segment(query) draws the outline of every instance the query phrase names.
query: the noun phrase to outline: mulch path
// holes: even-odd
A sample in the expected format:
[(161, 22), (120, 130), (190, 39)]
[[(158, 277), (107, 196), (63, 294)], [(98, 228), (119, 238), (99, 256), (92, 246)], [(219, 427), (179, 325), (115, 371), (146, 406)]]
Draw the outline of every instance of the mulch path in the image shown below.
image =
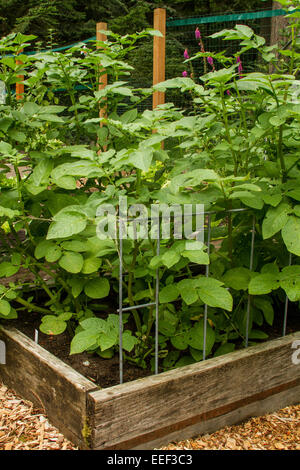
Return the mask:
[(56, 428), (51, 425), (41, 411), (34, 408), (33, 404), (18, 397), (4, 385), (0, 383), (0, 450), (74, 450), (77, 448), (67, 440)]
[[(197, 438), (170, 444), (160, 449), (167, 450), (288, 450), (300, 450), (300, 405), (287, 407), (274, 413), (261, 417), (251, 419), (241, 424), (224, 428), (214, 433), (201, 436)], [(17, 396), (4, 385), (0, 383), (0, 450), (76, 450), (77, 448), (70, 442), (53, 426), (49, 423), (42, 411), (35, 408), (31, 402), (24, 400)]]

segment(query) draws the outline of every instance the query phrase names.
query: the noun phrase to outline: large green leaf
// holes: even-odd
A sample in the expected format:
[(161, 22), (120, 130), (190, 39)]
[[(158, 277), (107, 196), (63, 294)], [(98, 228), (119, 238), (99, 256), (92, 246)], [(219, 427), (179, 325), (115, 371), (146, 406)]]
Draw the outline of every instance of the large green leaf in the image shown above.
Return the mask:
[(280, 286), (284, 289), (290, 301), (300, 301), (300, 268), (299, 264), (294, 266), (288, 266), (284, 267), (279, 275)]
[(237, 267), (239, 268), (233, 268), (227, 271), (223, 277), (223, 280), (226, 286), (230, 287), (236, 290), (247, 290), (251, 277), (250, 270), (246, 268), (242, 267)]
[[(189, 332), (188, 337), (188, 343), (192, 348), (203, 351), (204, 347), (204, 321), (203, 319), (198, 322), (194, 324), (194, 325)], [(214, 331), (207, 322), (206, 339), (206, 354), (209, 354), (215, 342), (215, 335)]]
[(249, 284), (249, 293), (252, 295), (261, 295), (270, 293), (272, 290), (276, 290), (279, 286), (279, 282), (278, 277), (279, 276), (274, 273), (266, 273), (264, 274), (260, 274), (252, 278)]
[(184, 279), (177, 284), (177, 288), (179, 291), (182, 298), (187, 305), (190, 305), (194, 303), (198, 300), (199, 300), (199, 297), (197, 289), (197, 280), (193, 279)]
[(285, 226), (289, 218), (288, 214), (293, 210), (287, 203), (281, 203), (276, 208), (271, 207), (267, 212), (264, 220), (262, 225), (262, 229), (263, 239), (267, 239), (273, 236)]
[(84, 288), (84, 291), (87, 296), (94, 299), (98, 299), (106, 297), (109, 293), (110, 287), (109, 281), (105, 278), (96, 278), (87, 282), (87, 283)]
[(123, 348), (125, 351), (130, 352), (133, 350), (134, 346), (138, 343), (138, 339), (132, 335), (131, 331), (127, 330), (125, 330), (123, 334), (122, 340)]
[(0, 314), (4, 316), (10, 315), (9, 314), (11, 310), (11, 306), (7, 300), (1, 299), (0, 302)]
[(289, 252), (290, 252), (298, 256), (300, 256), (300, 217), (290, 216), (287, 223), (286, 224), (283, 228), (281, 233), (285, 244)]
[(81, 232), (86, 228), (87, 222), (86, 218), (83, 214), (78, 212), (73, 211), (71, 212), (66, 212), (60, 217), (57, 216), (57, 219), (53, 222), (50, 225), (47, 236), (47, 240), (61, 238), (66, 238)]
[(75, 274), (80, 272), (83, 266), (84, 260), (81, 254), (73, 252), (66, 252), (60, 259), (59, 261), (59, 265), (68, 272)]
[(179, 296), (179, 292), (177, 287), (175, 284), (171, 284), (171, 285), (166, 286), (161, 289), (159, 295), (159, 299), (161, 303), (167, 303), (175, 301), (178, 297)]
[(208, 278), (202, 277), (197, 279), (198, 291), (200, 299), (206, 304), (212, 307), (216, 307), (223, 308), (231, 312), (233, 304), (233, 300), (231, 295), (226, 288), (222, 287), (223, 283), (213, 278)]
[(75, 335), (71, 342), (70, 353), (70, 355), (80, 353), (94, 346), (97, 347), (97, 342), (99, 333), (89, 330), (85, 330), (80, 332)]

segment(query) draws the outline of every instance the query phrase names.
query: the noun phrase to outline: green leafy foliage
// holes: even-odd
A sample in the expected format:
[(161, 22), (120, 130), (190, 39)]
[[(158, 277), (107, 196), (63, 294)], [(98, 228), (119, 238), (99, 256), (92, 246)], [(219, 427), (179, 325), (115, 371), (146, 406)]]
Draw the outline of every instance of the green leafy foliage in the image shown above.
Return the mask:
[[(30, 48), (30, 37), (12, 34), (1, 40), (0, 77), (7, 89), (6, 103), (0, 106), (0, 161), (3, 174), (14, 168), (15, 175), (9, 185), (2, 185), (0, 194), (1, 276), (5, 281), (0, 289), (0, 319), (15, 318), (19, 309), (26, 309), (43, 315), (40, 328), (45, 334), (57, 335), (67, 330), (72, 336), (71, 355), (86, 351), (110, 359), (119, 349), (119, 316), (108, 312), (110, 307), (116, 313), (119, 284), (119, 240), (100, 236), (99, 226), (113, 220), (120, 206), (120, 197), (127, 197), (128, 205), (143, 204), (147, 214), (155, 204), (200, 207), (211, 214), (204, 216), (205, 240), (210, 227), (210, 247), (198, 240), (195, 216), (191, 216), (191, 229), (187, 240), (179, 240), (172, 230), (169, 237), (162, 232), (159, 255), (155, 237), (140, 237), (143, 226), (136, 237), (127, 237), (123, 244), (123, 290), (125, 307), (148, 302), (148, 307), (124, 313), (123, 351), (125, 360), (143, 367), (151, 367), (155, 348), (155, 292), (157, 269), (159, 280), (159, 365), (164, 369), (190, 364), (203, 358), (204, 340), (206, 336), (206, 357), (216, 357), (242, 347), (248, 322), (250, 343), (266, 340), (265, 325), (271, 326), (288, 298), (295, 309), (300, 299), (300, 223), (299, 104), (295, 102), (294, 93), (299, 60), (297, 42), (291, 45), (295, 55), (274, 54), (246, 24), (213, 35), (226, 40), (240, 40), (239, 58), (252, 47), (265, 60), (269, 72), (271, 65), (279, 69), (278, 73), (255, 72), (239, 76), (236, 59), (222, 53), (213, 56), (215, 67), (202, 76), (199, 83), (188, 77), (175, 77), (154, 87), (159, 91), (188, 93), (193, 103), (192, 110), (184, 110), (168, 103), (155, 110), (140, 111), (142, 102), (150, 97), (153, 90), (132, 88), (130, 78), (132, 68), (125, 58), (156, 33), (144, 31), (122, 37), (110, 31), (104, 48), (91, 42), (83, 55), (81, 44), (63, 53), (41, 52), (33, 56), (22, 54), (22, 65), (16, 62), (17, 51)], [(13, 90), (20, 74), (24, 76), (26, 91), (24, 99), (16, 100)], [(104, 71), (108, 76), (108, 85), (99, 90), (99, 81)], [(30, 271), (30, 286), (17, 276)], [(200, 52), (188, 62), (207, 59), (206, 53)], [(110, 210), (108, 219), (101, 211), (108, 203)], [(128, 235), (137, 229), (128, 222)], [(294, 57), (288, 63), (283, 57)], [(294, 38), (299, 27), (294, 25)], [(171, 216), (170, 229), (175, 227)]]

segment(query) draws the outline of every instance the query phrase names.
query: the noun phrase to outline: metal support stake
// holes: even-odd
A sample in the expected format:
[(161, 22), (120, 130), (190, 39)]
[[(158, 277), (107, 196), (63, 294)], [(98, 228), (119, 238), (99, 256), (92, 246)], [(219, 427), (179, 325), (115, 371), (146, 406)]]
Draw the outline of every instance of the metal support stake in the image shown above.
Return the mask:
[[(158, 340), (158, 336), (159, 330), (158, 332), (159, 324), (159, 268), (157, 268), (156, 273), (156, 279), (155, 300), (155, 374), (158, 374), (158, 351), (159, 353), (158, 347), (159, 349)], [(160, 251), (160, 221), (158, 218), (158, 227), (157, 248), (156, 253), (159, 257)]]
[[(285, 336), (286, 334), (287, 320), (288, 310), (289, 300), (287, 294), (286, 296), (285, 303), (284, 316), (283, 327), (283, 331), (282, 335)], [(291, 266), (292, 262), (292, 255), (293, 254), (289, 253), (289, 262), (288, 266)]]
[(122, 286), (123, 278), (123, 239), (122, 224), (122, 220), (123, 219), (119, 218), (119, 263), (120, 261), (119, 268), (119, 364), (120, 384), (124, 383), (123, 382), (123, 313), (123, 284)]
[[(249, 337), (249, 331), (250, 315), (251, 297), (249, 293), (248, 295), (247, 309), (246, 318), (246, 330), (245, 343), (245, 347), (248, 347)], [(255, 232), (255, 216), (253, 216), (252, 227), (251, 249), (250, 256), (250, 263), (249, 268), (251, 272), (253, 269), (254, 252)]]
[[(204, 306), (204, 320), (203, 341), (203, 360), (207, 359), (206, 358), (206, 349), (207, 329), (208, 305), (206, 303)], [(211, 230), (211, 216), (212, 215), (208, 214), (207, 231), (207, 251), (208, 257), (210, 254), (210, 250)], [(206, 265), (206, 277), (210, 276), (209, 275), (209, 265), (210, 264)]]

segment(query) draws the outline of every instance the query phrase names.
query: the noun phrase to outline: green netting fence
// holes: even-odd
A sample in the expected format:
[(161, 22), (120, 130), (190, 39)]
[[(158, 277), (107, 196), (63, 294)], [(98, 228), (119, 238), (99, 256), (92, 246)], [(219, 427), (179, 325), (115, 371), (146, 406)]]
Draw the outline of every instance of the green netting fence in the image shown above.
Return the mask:
[[(265, 38), (267, 46), (271, 43), (272, 18), (285, 15), (285, 11), (282, 9), (264, 10), (252, 12), (237, 12), (233, 14), (228, 14), (208, 15), (199, 17), (181, 18), (168, 18), (166, 25), (167, 29), (166, 38), (166, 79), (173, 78), (181, 75), (185, 69), (189, 74), (192, 70), (184, 61), (183, 53), (186, 48), (191, 57), (200, 50), (199, 43), (195, 38), (195, 28), (198, 27), (201, 33), (203, 44), (206, 52), (217, 52), (226, 51), (226, 54), (231, 55), (235, 54), (239, 49), (238, 41), (223, 41), (221, 38), (217, 39), (213, 39), (208, 36), (223, 29), (231, 29), (237, 24), (243, 24), (248, 26), (254, 30), (255, 34), (259, 35)], [(133, 85), (139, 87), (152, 87), (152, 44), (146, 43), (139, 48), (134, 55), (132, 64), (135, 68), (132, 79)], [(260, 63), (255, 49), (243, 54), (243, 69), (248, 72), (256, 71), (262, 68), (262, 63)], [(166, 100), (171, 101), (178, 106), (185, 106), (185, 97), (174, 91), (168, 91), (166, 94)], [(200, 82), (200, 78), (204, 71), (204, 62), (201, 58), (193, 62), (193, 75), (195, 80)], [(143, 103), (144, 108), (152, 107), (150, 99)], [(209, 71), (209, 65), (206, 70)]]
[[(266, 44), (270, 44), (272, 25), (272, 18), (285, 15), (285, 11), (280, 9), (264, 10), (252, 12), (236, 12), (232, 14), (223, 14), (186, 18), (168, 18), (166, 25), (167, 29), (166, 38), (166, 79), (181, 76), (185, 69), (190, 73), (190, 68), (184, 62), (183, 52), (187, 48), (190, 56), (200, 51), (199, 42), (195, 38), (195, 28), (198, 27), (201, 33), (202, 39), (206, 52), (215, 52), (226, 51), (227, 55), (232, 55), (238, 51), (238, 41), (225, 41), (221, 39), (213, 39), (209, 36), (223, 29), (233, 28), (237, 24), (244, 24), (253, 29), (255, 33), (265, 38)], [(131, 85), (138, 87), (152, 87), (153, 60), (152, 55), (152, 41), (145, 41), (135, 50), (129, 61), (135, 69), (131, 79)], [(261, 67), (255, 50), (251, 50), (243, 55), (243, 69), (249, 72), (257, 70)], [(194, 80), (199, 81), (201, 76), (204, 72), (203, 58), (193, 62)], [(167, 92), (166, 101), (172, 101), (175, 105), (183, 106), (186, 98), (175, 92)], [(66, 50), (77, 44), (87, 43), (96, 39), (95, 35), (78, 43), (53, 49), (53, 51), (61, 51)], [(142, 106), (141, 110), (152, 106), (152, 101), (150, 97)], [(31, 55), (37, 52), (26, 52)]]
[[(281, 9), (276, 10), (264, 10), (252, 12), (238, 12), (233, 14), (221, 15), (209, 15), (196, 18), (176, 18), (168, 19), (167, 24), (166, 53), (166, 79), (176, 76), (180, 76), (185, 69), (189, 74), (192, 71), (188, 64), (184, 64), (183, 52), (186, 48), (191, 57), (200, 50), (199, 43), (195, 38), (195, 28), (198, 27), (201, 33), (202, 41), (206, 52), (217, 52), (226, 51), (226, 55), (234, 55), (239, 49), (239, 45), (238, 41), (225, 41), (220, 38), (213, 39), (209, 36), (224, 29), (231, 29), (237, 24), (241, 24), (246, 25), (253, 29), (256, 34), (265, 38), (267, 46), (271, 44), (272, 18), (285, 15), (285, 11)], [(262, 70), (263, 65), (260, 61), (256, 51), (254, 49), (243, 54), (243, 69), (248, 72)], [(201, 76), (204, 72), (204, 60), (200, 58), (192, 62), (193, 68), (194, 79), (199, 82)], [(172, 101), (177, 105), (182, 105), (183, 97), (173, 92), (168, 92), (166, 98), (168, 101)], [(181, 46), (180, 53), (181, 51), (180, 63), (176, 54), (179, 44)], [(210, 71), (209, 64), (206, 71)]]

